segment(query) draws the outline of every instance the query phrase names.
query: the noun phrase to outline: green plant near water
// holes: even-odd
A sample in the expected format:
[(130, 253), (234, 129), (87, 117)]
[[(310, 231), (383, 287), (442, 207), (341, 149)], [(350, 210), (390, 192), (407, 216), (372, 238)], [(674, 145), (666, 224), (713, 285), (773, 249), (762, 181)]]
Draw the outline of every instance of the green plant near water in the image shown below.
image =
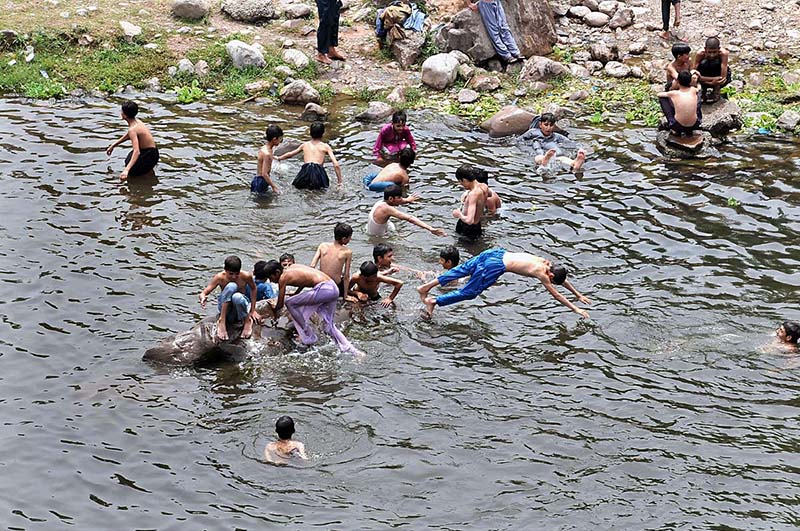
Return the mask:
[(728, 206), (733, 208), (741, 206), (742, 203), (736, 199), (732, 197), (728, 198), (727, 203)]
[(574, 54), (573, 48), (565, 47), (567, 48), (562, 48), (557, 45), (553, 47), (552, 53), (554, 60), (563, 63), (568, 64), (572, 62)]
[(37, 99), (47, 99), (62, 96), (66, 91), (62, 84), (46, 79), (42, 79), (41, 81), (34, 81), (25, 85), (24, 90), (25, 97)]
[(330, 82), (326, 82), (318, 86), (317, 89), (320, 95), (320, 102), (325, 105), (330, 103), (333, 99), (336, 93), (335, 90)]
[(417, 60), (417, 63), (421, 65), (425, 60), (434, 55), (435, 55), (441, 52), (435, 42), (433, 32), (426, 32), (425, 36), (425, 40)]
[(589, 122), (594, 125), (598, 125), (604, 121), (603, 114), (601, 111), (597, 111), (590, 116), (589, 117)]
[(177, 101), (180, 103), (192, 103), (199, 100), (205, 95), (205, 91), (200, 86), (198, 80), (194, 80), (191, 85), (187, 86), (174, 87), (177, 95)]

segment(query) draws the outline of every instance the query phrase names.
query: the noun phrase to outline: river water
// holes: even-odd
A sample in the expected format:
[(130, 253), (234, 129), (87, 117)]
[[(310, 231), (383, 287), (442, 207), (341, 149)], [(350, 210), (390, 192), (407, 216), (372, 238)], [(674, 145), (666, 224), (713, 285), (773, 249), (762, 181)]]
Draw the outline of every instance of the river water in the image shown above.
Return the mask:
[[(800, 524), (800, 357), (768, 345), (780, 320), (799, 317), (800, 142), (745, 135), (719, 150), (725, 157), (701, 163), (666, 162), (654, 149), (652, 130), (574, 124), (573, 137), (592, 150), (584, 175), (540, 175), (531, 170), (530, 155), (509, 141), (492, 141), (454, 118), (412, 112), (409, 120), (422, 150), (412, 172), (413, 189), (425, 199), (407, 210), (452, 232), (459, 197), (453, 170), (466, 161), (487, 168), (506, 205), (476, 246), (459, 245), (463, 259), (493, 245), (540, 254), (567, 264), (574, 284), (592, 300), (591, 321), (583, 321), (553, 300), (536, 281), (508, 275), (476, 300), (436, 311), (432, 320), (421, 318), (415, 278), (407, 275), (395, 309), (369, 308), (341, 328), (368, 356), (361, 362), (340, 354), (328, 342), (306, 351), (270, 352), (245, 361), (192, 369), (152, 366), (140, 360), (145, 349), (210, 313), (197, 305), (197, 295), (230, 252), (243, 256), (245, 267), (288, 251), (307, 263), (338, 220), (358, 226), (352, 242), (355, 265), (371, 257), (373, 243), (362, 231), (375, 196), (361, 188), (377, 126), (355, 123), (356, 103), (340, 103), (327, 135), (343, 165), (346, 187), (324, 193), (300, 193), (290, 186), (299, 158), (275, 169), (283, 195), (257, 203), (247, 194), (260, 137), (269, 122), (283, 125), (287, 138), (305, 138), (307, 128), (293, 109), (148, 102), (141, 114), (155, 132), (162, 156), (156, 181), (118, 184), (125, 148), (107, 158), (103, 149), (123, 132), (117, 102), (52, 105), (0, 100), (0, 269), (2, 276), (0, 398), (2, 406), (0, 524), (12, 530), (176, 529), (184, 521), (193, 530), (274, 529), (626, 529), (796, 529)], [(312, 459), (302, 466), (276, 467), (260, 458), (279, 415), (292, 414)], [(390, 239), (400, 264), (434, 271), (440, 246), (454, 241), (402, 224)]]

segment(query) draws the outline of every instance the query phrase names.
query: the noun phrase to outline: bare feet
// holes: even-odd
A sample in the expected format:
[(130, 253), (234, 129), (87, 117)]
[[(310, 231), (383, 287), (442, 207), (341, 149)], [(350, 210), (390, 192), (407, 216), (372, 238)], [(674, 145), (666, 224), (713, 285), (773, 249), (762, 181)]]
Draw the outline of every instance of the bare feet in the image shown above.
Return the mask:
[(421, 301), (424, 303), (427, 296), (429, 292), (429, 290), (425, 289), (424, 286), (420, 286), (416, 288), (419, 295)]
[(425, 305), (428, 315), (432, 315), (433, 312), (436, 305), (436, 299), (432, 297), (426, 297), (426, 298), (422, 300)]
[(572, 165), (572, 171), (576, 172), (580, 171), (584, 163), (585, 163), (586, 155), (584, 150), (579, 150), (575, 159)]
[(543, 166), (547, 166), (552, 158), (556, 155), (556, 150), (554, 149), (549, 149), (545, 154), (542, 160), (541, 165)]
[(665, 40), (669, 40), (671, 35), (670, 36), (670, 32), (667, 30), (662, 32), (661, 31), (660, 37)]
[(229, 338), (227, 331), (225, 322), (222, 320), (217, 323), (217, 332), (216, 337), (221, 341), (227, 341)]
[(241, 336), (242, 339), (249, 339), (252, 335), (253, 321), (249, 315), (245, 319)]
[(338, 60), (345, 61), (346, 57), (339, 52), (335, 47), (330, 47), (329, 49), (328, 58)]
[(324, 64), (330, 65), (332, 62), (328, 55), (324, 54), (318, 53), (315, 57), (316, 60), (321, 63)]

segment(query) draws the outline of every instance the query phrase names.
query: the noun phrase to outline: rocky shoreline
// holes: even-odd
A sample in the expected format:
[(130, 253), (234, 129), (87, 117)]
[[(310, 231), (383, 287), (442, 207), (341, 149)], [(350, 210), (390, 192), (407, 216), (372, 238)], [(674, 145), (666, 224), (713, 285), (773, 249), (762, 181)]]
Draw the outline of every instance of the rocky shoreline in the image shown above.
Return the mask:
[[(669, 56), (669, 43), (659, 38), (660, 16), (654, 1), (538, 0), (505, 2), (509, 23), (526, 58), (524, 63), (505, 65), (497, 60), (478, 13), (445, 2), (422, 4), (427, 14), (424, 29), (379, 48), (373, 30), (376, 3), (343, 5), (340, 42), (349, 59), (326, 67), (312, 61), (316, 10), (301, 0), (226, 0), (216, 7), (204, 0), (175, 0), (149, 6), (156, 12), (147, 24), (144, 7), (132, 20), (114, 20), (111, 5), (78, 7), (34, 33), (23, 24), (0, 31), (0, 91), (38, 98), (104, 94), (142, 89), (154, 92), (171, 91), (182, 104), (204, 98), (239, 101), (268, 97), (289, 105), (325, 105), (336, 93), (349, 93), (375, 109), (429, 107), (482, 123), (502, 109), (507, 115), (512, 105), (524, 115), (554, 105), (596, 123), (621, 120), (654, 127), (660, 116), (654, 94), (663, 79), (663, 68)], [(685, 0), (682, 24), (676, 35), (698, 49), (707, 36), (718, 35), (731, 50), (734, 79), (727, 93), (730, 104), (724, 113), (738, 115), (722, 133), (740, 127), (800, 133), (800, 32), (800, 5), (795, 0), (779, 5), (741, 1), (733, 21), (719, 0)], [(58, 10), (74, 0), (46, 0)], [(71, 18), (92, 20), (99, 29), (67, 20)], [(325, 108), (311, 108), (318, 115), (325, 116)], [(496, 137), (505, 133), (488, 129)]]

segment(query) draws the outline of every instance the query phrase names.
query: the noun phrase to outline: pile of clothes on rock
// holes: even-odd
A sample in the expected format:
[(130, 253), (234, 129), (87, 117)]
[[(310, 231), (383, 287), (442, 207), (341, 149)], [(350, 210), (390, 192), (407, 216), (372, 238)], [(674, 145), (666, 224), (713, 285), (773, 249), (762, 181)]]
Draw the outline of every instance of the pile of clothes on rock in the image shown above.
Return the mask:
[(415, 3), (411, 3), (407, 0), (395, 0), (386, 7), (378, 10), (377, 12), (375, 33), (381, 43), (389, 45), (394, 41), (405, 39), (407, 35), (405, 30), (410, 30), (419, 32), (423, 31), (426, 18), (425, 14), (419, 9)]

